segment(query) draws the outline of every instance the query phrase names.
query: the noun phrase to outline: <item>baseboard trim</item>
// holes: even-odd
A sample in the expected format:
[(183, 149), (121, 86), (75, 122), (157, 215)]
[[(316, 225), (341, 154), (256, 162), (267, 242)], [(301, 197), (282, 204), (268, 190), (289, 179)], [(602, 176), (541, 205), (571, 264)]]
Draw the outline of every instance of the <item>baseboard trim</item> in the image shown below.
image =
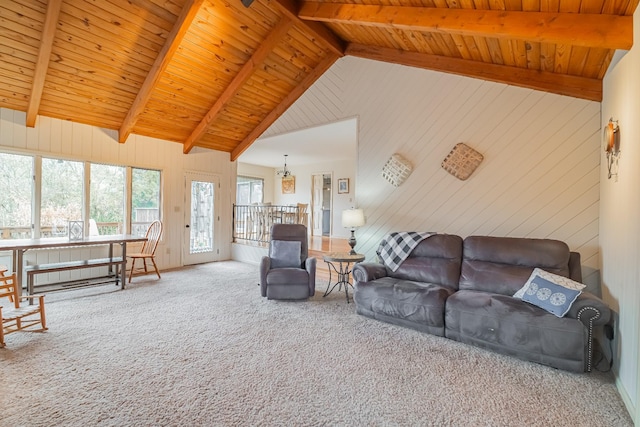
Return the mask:
[(635, 424), (638, 425), (637, 421), (636, 414), (637, 409), (634, 402), (630, 398), (625, 388), (616, 373), (615, 380), (615, 384), (618, 391), (630, 415), (632, 420), (636, 420)]

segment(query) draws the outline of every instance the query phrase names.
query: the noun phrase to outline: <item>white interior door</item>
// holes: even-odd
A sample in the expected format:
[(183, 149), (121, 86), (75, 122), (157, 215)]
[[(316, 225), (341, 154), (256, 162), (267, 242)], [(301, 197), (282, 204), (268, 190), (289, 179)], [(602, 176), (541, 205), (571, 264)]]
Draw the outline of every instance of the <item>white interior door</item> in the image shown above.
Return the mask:
[(185, 226), (183, 250), (183, 264), (188, 265), (214, 261), (218, 261), (219, 249), (216, 240), (216, 232), (219, 216), (217, 209), (219, 198), (219, 180), (216, 176), (203, 174), (185, 173), (185, 208)]
[(323, 174), (316, 174), (312, 176), (312, 199), (311, 203), (312, 223), (312, 235), (321, 237), (322, 233), (323, 198)]

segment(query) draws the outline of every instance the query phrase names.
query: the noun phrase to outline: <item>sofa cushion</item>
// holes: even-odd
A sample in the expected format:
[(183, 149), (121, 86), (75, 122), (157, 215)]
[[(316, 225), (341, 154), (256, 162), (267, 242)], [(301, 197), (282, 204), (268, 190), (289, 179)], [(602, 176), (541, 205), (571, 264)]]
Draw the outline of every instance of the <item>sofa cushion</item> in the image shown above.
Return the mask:
[(278, 269), (273, 269), (268, 272), (266, 277), (267, 285), (276, 285), (280, 284), (284, 285), (301, 284), (308, 287), (309, 279), (309, 274), (306, 269), (294, 268), (276, 268)]
[(396, 278), (410, 281), (439, 284), (457, 291), (460, 274), (460, 268), (462, 256), (462, 238), (456, 235), (436, 234), (420, 242), (408, 257), (394, 273), (387, 267), (387, 275)]
[(528, 360), (560, 368), (578, 372), (584, 371), (588, 336), (587, 328), (580, 322), (570, 318), (560, 318), (514, 297), (472, 290), (460, 290), (447, 299), (445, 313), (446, 337)]
[(464, 240), (462, 265), (459, 289), (463, 290), (477, 290), (511, 296), (523, 286), (531, 274), (533, 269), (537, 267), (562, 276), (569, 277), (570, 272), (569, 268), (570, 250), (564, 242), (548, 239), (535, 239), (477, 236), (470, 236)]
[(358, 312), (376, 318), (442, 336), (444, 332), (444, 308), (446, 299), (455, 292), (451, 289), (437, 284), (410, 281), (389, 277), (384, 277), (371, 282), (357, 282), (355, 286), (354, 298)]

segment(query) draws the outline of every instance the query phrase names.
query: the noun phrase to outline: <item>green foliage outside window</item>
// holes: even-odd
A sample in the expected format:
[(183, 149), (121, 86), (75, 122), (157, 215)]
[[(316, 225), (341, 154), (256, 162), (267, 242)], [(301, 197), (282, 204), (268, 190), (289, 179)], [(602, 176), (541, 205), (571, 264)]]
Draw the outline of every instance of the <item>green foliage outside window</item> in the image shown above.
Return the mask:
[(0, 187), (2, 195), (0, 198), (0, 228), (11, 227), (22, 227), (30, 229), (31, 224), (32, 208), (31, 209), (33, 174), (33, 158), (29, 156), (16, 155), (0, 153)]

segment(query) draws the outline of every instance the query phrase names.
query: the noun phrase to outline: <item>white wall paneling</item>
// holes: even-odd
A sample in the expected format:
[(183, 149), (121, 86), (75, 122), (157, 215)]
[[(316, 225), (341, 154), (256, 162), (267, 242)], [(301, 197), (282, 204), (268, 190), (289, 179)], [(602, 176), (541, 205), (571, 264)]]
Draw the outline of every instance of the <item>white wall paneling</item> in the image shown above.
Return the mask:
[[(338, 61), (335, 74), (319, 80), (276, 124), (280, 133), (295, 128), (301, 109), (318, 107), (319, 94), (332, 82), (341, 82), (343, 89), (331, 105), (339, 106), (330, 120), (357, 115), (359, 119), (357, 190), (357, 204), (365, 210), (368, 224), (357, 232), (359, 250), (373, 260), (376, 247), (385, 233), (400, 230), (420, 230), (459, 234), (464, 237), (473, 234), (561, 239), (582, 255), (584, 279), (590, 290), (600, 294), (616, 310), (615, 373), (619, 390), (638, 425), (640, 328), (640, 267), (637, 260), (640, 256), (640, 193), (637, 186), (640, 181), (640, 146), (634, 142), (640, 140), (640, 124), (637, 120), (640, 109), (640, 51), (635, 47), (613, 66), (605, 79), (603, 104), (467, 78), (347, 57)], [(467, 181), (460, 181), (445, 172), (439, 164), (457, 142), (464, 142), (483, 154), (485, 160)], [(612, 116), (621, 123), (622, 144), (618, 179), (607, 180), (600, 134), (602, 125)], [(392, 188), (379, 174), (384, 163), (395, 151), (412, 160), (414, 172), (400, 188)], [(637, 10), (635, 38), (640, 33)], [(309, 119), (301, 124), (308, 127), (313, 120)]]
[[(184, 229), (184, 172), (190, 171), (214, 174), (220, 177), (221, 189), (220, 209), (221, 225), (217, 241), (220, 251), (220, 259), (229, 259), (231, 255), (231, 226), (232, 204), (235, 199), (236, 162), (230, 162), (229, 154), (196, 148), (188, 155), (183, 154), (181, 144), (131, 134), (126, 144), (118, 144), (116, 131), (39, 116), (35, 128), (26, 128), (25, 123), (25, 113), (3, 108), (0, 111), (0, 150), (9, 152), (66, 158), (76, 160), (158, 169), (162, 171), (162, 217), (164, 224), (163, 237), (156, 254), (159, 267), (164, 269), (182, 266), (181, 251)], [(76, 256), (79, 260), (91, 254), (61, 253), (55, 251), (30, 251), (25, 254), (26, 262), (53, 262), (66, 256)], [(92, 273), (92, 269), (58, 273), (58, 277), (52, 275), (39, 280), (50, 282), (74, 278), (83, 278)]]
[(616, 375), (618, 388), (637, 425), (640, 425), (640, 266), (640, 170), (640, 123), (637, 119), (640, 115), (640, 29), (640, 10), (636, 10), (634, 17), (634, 46), (629, 52), (617, 52), (604, 80), (601, 125), (605, 125), (611, 117), (620, 122), (620, 151), (618, 175), (608, 179), (605, 154), (601, 147), (600, 201), (600, 234), (603, 296), (616, 311), (614, 350), (615, 360), (613, 368)]
[[(288, 110), (273, 126), (280, 133), (322, 122), (357, 116), (359, 120), (355, 204), (365, 209), (367, 224), (357, 232), (359, 250), (374, 260), (376, 246), (387, 232), (401, 230), (421, 230), (466, 235), (479, 234), (524, 237), (546, 237), (562, 239), (582, 254), (586, 281), (592, 290), (598, 292), (598, 237), (600, 104), (491, 82), (348, 57), (342, 59)], [(457, 142), (464, 142), (483, 154), (485, 160), (467, 181), (458, 180), (440, 168), (441, 162)], [(411, 160), (414, 172), (402, 186), (395, 188), (381, 178), (381, 169), (389, 157), (396, 152)], [(324, 114), (316, 120), (302, 117), (302, 110), (321, 110), (317, 103), (331, 94), (339, 98), (326, 103), (333, 111), (333, 118)], [(342, 91), (326, 91), (333, 85), (342, 87)]]

